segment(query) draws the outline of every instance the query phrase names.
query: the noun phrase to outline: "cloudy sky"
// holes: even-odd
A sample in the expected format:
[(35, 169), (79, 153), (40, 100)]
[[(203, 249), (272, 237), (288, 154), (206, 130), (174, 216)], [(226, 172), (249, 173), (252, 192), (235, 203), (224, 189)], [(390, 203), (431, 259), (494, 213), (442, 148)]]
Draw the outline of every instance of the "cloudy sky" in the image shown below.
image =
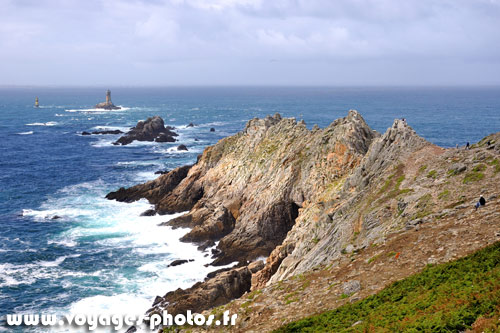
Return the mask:
[(264, 85), (500, 85), (500, 0), (204, 0), (0, 0), (0, 85), (7, 85)]

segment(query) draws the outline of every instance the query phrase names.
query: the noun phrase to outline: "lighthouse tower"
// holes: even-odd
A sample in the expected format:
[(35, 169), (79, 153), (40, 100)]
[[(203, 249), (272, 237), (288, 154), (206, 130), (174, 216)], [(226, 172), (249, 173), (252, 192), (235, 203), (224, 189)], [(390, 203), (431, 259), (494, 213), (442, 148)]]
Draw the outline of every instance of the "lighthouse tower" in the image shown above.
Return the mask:
[(108, 105), (112, 105), (111, 96), (111, 91), (108, 89), (106, 92), (106, 104)]
[(121, 109), (121, 107), (113, 105), (112, 101), (111, 100), (111, 93), (109, 89), (106, 92), (106, 101), (98, 104), (94, 107), (98, 109), (113, 110), (117, 110)]

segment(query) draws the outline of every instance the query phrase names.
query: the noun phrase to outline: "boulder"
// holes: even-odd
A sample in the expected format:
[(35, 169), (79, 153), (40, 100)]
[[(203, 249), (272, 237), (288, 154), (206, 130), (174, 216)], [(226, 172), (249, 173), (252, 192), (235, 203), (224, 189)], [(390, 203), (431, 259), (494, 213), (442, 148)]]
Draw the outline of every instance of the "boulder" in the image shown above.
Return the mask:
[(173, 267), (177, 266), (190, 262), (194, 261), (194, 259), (185, 260), (183, 259), (178, 259), (180, 260), (175, 260), (166, 267)]
[(177, 149), (179, 151), (188, 151), (188, 148), (183, 144), (182, 144), (178, 146)]
[(449, 167), (448, 172), (451, 175), (456, 175), (461, 173), (467, 170), (467, 166), (463, 163), (454, 163)]
[(158, 116), (148, 118), (146, 121), (139, 121), (136, 126), (131, 129), (131, 130), (121, 137), (115, 142), (112, 144), (119, 145), (126, 145), (131, 143), (134, 141), (143, 141), (170, 142), (176, 142), (175, 137), (179, 135), (173, 131), (174, 128), (169, 126), (165, 126), (162, 118)]
[(210, 132), (215, 132), (215, 128), (211, 127), (213, 128), (210, 128)]
[(356, 280), (352, 280), (342, 284), (342, 290), (345, 295), (351, 295), (357, 292), (361, 289), (361, 286), (360, 281)]
[(154, 216), (156, 213), (157, 212), (153, 209), (149, 209), (140, 214), (140, 216)]

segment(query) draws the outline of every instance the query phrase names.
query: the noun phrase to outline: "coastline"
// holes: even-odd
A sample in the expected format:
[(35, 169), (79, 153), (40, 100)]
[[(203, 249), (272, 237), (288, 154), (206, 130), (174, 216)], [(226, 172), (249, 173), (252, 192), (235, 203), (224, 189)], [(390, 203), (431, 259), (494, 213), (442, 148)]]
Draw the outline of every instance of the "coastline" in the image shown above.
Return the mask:
[[(250, 120), (243, 131), (206, 148), (196, 164), (180, 175), (181, 167), (150, 182), (108, 194), (107, 198), (126, 202), (146, 197), (160, 214), (186, 210), (190, 211), (163, 225), (190, 227), (190, 231), (180, 240), (197, 244), (214, 241), (219, 242), (212, 258), (215, 266), (237, 260), (242, 267), (221, 273), (204, 282), (187, 289), (169, 293), (157, 299), (147, 313), (154, 314), (166, 309), (170, 314), (183, 313), (187, 309), (198, 312), (226, 304), (231, 300), (325, 265), (358, 248), (362, 249), (379, 242), (402, 225), (411, 230), (433, 217), (434, 208), (422, 200), (433, 200), (428, 187), (434, 187), (435, 170), (428, 176), (419, 175), (422, 161), (438, 161), (447, 156), (467, 156), (467, 150), (437, 147), (418, 136), (404, 120), (396, 119), (393, 125), (382, 135), (369, 129), (360, 114), (351, 109), (347, 117), (335, 121), (327, 128), (307, 130), (303, 122), (283, 118), (279, 115)], [(388, 216), (378, 207), (379, 212), (366, 215), (366, 209), (356, 204), (354, 211), (351, 207), (357, 200), (367, 200), (367, 208), (375, 201), (386, 200), (395, 203), (397, 214)], [(492, 161), (500, 149), (499, 133), (472, 146), (476, 150), (481, 147), (494, 153), (487, 159)], [(373, 199), (366, 192), (381, 182), (385, 184)], [(312, 150), (306, 158), (297, 153), (294, 146)], [(391, 181), (396, 188), (384, 199), (384, 187), (391, 186)], [(265, 265), (253, 261), (262, 256), (269, 257)], [(284, 236), (279, 236), (280, 225), (287, 225)], [(417, 190), (410, 185), (421, 177)], [(361, 213), (364, 220), (360, 226), (356, 216)], [(334, 174), (319, 172), (314, 168), (321, 168)], [(310, 169), (302, 178), (294, 176)], [(469, 168), (460, 166), (457, 175)], [(263, 244), (274, 239), (267, 249)], [(407, 178), (409, 173), (415, 175), (413, 180)], [(260, 207), (255, 213), (251, 207)], [(314, 135), (320, 140), (315, 144)], [(256, 189), (260, 195), (253, 194)], [(274, 188), (273, 181), (279, 186)]]

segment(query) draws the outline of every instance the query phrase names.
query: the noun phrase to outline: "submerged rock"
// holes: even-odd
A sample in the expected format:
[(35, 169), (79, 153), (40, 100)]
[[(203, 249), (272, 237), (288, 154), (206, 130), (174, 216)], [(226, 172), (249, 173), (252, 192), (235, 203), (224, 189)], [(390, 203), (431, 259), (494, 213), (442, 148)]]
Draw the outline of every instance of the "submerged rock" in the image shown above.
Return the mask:
[(175, 142), (175, 137), (179, 135), (173, 131), (174, 128), (169, 126), (165, 126), (162, 118), (158, 116), (148, 118), (146, 121), (139, 121), (136, 126), (131, 129), (128, 133), (121, 137), (115, 142), (112, 144), (119, 145), (126, 145), (131, 143), (136, 140), (139, 141)]

